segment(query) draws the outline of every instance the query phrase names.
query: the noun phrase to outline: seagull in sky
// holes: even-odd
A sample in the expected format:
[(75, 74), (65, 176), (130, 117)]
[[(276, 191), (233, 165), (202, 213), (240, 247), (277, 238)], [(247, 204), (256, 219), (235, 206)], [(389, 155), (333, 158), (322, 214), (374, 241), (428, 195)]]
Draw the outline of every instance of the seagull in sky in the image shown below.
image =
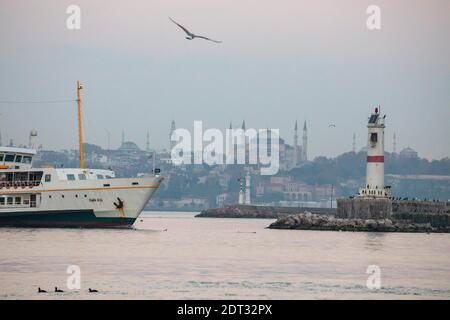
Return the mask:
[(336, 127), (336, 125), (332, 123), (328, 125), (330, 126), (328, 127)]
[(186, 39), (188, 40), (192, 40), (196, 38), (202, 39), (210, 41), (217, 43), (221, 43), (221, 41), (214, 40), (203, 36), (196, 35), (187, 30), (187, 29), (175, 21), (170, 17), (168, 18), (179, 27), (187, 34)]

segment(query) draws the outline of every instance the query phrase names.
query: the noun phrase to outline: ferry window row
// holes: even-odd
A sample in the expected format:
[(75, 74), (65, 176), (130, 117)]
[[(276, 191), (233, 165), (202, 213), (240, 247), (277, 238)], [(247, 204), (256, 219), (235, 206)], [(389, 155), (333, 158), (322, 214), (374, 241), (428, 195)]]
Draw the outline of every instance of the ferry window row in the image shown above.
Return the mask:
[[(87, 180), (87, 178), (86, 174), (82, 173), (84, 174), (78, 174), (77, 176), (74, 174), (66, 174), (66, 177), (68, 181), (73, 181), (77, 180), (76, 177), (78, 177), (78, 180)], [(99, 180), (107, 179), (111, 179), (112, 177), (108, 175), (106, 176), (105, 176), (101, 174), (97, 174), (96, 177)]]
[(32, 158), (31, 156), (27, 156), (12, 154), (0, 154), (0, 162), (13, 162), (18, 163), (31, 164)]
[[(76, 179), (74, 174), (67, 174), (67, 180), (71, 181), (75, 181)], [(78, 180), (85, 180), (87, 179), (85, 174), (78, 174), (77, 177), (78, 175)]]
[(9, 206), (14, 205), (29, 205), (30, 203), (29, 199), (22, 199), (22, 197), (1, 197), (0, 195), (0, 206), (9, 205)]
[[(52, 195), (48, 195), (48, 198), (51, 199), (52, 199)], [(61, 198), (65, 198), (65, 195), (63, 194), (62, 193)], [(75, 194), (75, 198), (78, 198), (78, 194)], [(84, 198), (87, 198), (87, 194), (84, 194)]]
[(0, 182), (14, 182), (33, 181), (41, 181), (43, 173), (42, 171), (32, 171), (30, 172), (14, 172), (0, 173)]

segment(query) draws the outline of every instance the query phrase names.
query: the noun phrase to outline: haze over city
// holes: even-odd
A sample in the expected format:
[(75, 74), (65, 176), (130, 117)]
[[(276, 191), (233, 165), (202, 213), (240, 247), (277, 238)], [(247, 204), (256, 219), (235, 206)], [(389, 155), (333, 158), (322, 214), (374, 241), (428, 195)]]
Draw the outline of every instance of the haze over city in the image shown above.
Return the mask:
[[(392, 136), (396, 132), (398, 149), (409, 146), (417, 150), (421, 157), (442, 158), (450, 155), (450, 93), (448, 86), (450, 78), (450, 46), (448, 39), (450, 2), (446, 1), (375, 1), (381, 8), (382, 30), (369, 31), (366, 26), (366, 9), (373, 1), (262, 1), (245, 0), (234, 6), (225, 0), (213, 1), (134, 1), (132, 6), (124, 2), (90, 1), (30, 1), (0, 1), (0, 35), (3, 43), (0, 49), (0, 101), (38, 101), (75, 99), (76, 80), (85, 84), (82, 92), (85, 141), (107, 147), (107, 128), (111, 133), (111, 148), (119, 147), (123, 129), (127, 138), (144, 148), (148, 128), (152, 148), (167, 148), (170, 122), (175, 119), (177, 126), (192, 129), (194, 120), (203, 120), (205, 127), (228, 128), (230, 121), (237, 127), (245, 120), (248, 128), (279, 128), (282, 137), (291, 144), (295, 119), (308, 122), (310, 158), (320, 155), (333, 156), (352, 149), (352, 134), (356, 133), (358, 149), (366, 145), (366, 117), (374, 106), (381, 105), (382, 112), (387, 114), (386, 151), (392, 151)], [(18, 144), (27, 142), (30, 129), (35, 127), (39, 133), (37, 141), (47, 149), (77, 148), (76, 103), (42, 104), (13, 104), (1, 103), (0, 108), (0, 129), (4, 142), (11, 137)], [(176, 26), (169, 21), (169, 15), (190, 28), (194, 32), (222, 40), (221, 44), (197, 40), (188, 42)], [(66, 7), (76, 3), (81, 9), (81, 30), (66, 29)]]

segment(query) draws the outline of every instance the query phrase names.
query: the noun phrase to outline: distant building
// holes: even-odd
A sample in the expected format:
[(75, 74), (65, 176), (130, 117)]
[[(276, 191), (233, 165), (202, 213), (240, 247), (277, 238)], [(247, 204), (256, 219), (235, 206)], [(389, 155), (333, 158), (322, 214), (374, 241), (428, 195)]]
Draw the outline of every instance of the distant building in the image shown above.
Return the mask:
[(407, 147), (400, 151), (399, 156), (403, 158), (418, 158), (418, 152), (413, 149), (409, 147)]
[(176, 129), (176, 125), (174, 120), (172, 120), (169, 135), (169, 152), (171, 151), (176, 144), (176, 142), (174, 141), (172, 141), (172, 135), (175, 131)]
[(296, 167), (300, 166), (302, 160), (302, 156), (303, 152), (302, 148), (298, 143), (298, 124), (296, 119), (294, 129), (294, 143), (293, 147), (294, 157), (292, 167)]
[(124, 141), (121, 145), (118, 150), (120, 151), (127, 152), (139, 152), (141, 151), (137, 145), (136, 143), (129, 141)]
[(303, 135), (302, 139), (303, 143), (302, 148), (302, 157), (301, 159), (303, 163), (307, 162), (308, 160), (308, 152), (307, 154), (308, 144), (307, 131), (306, 120), (304, 123), (303, 131)]
[(303, 131), (302, 141), (302, 145), (300, 146), (298, 142), (298, 125), (297, 121), (295, 121), (294, 132), (294, 143), (293, 147), (294, 151), (294, 162), (292, 166), (293, 167), (298, 167), (308, 161), (308, 153), (307, 151), (308, 145), (307, 128), (306, 121), (304, 122)]
[(319, 206), (319, 201), (327, 201), (331, 198), (332, 186), (327, 184), (323, 185), (318, 185), (316, 184), (312, 185), (299, 181), (294, 180), (294, 178), (290, 176), (274, 176), (268, 181), (258, 183), (255, 188), (255, 194), (257, 198), (262, 199), (269, 194), (278, 194), (280, 198), (280, 206), (282, 202), (285, 206)]

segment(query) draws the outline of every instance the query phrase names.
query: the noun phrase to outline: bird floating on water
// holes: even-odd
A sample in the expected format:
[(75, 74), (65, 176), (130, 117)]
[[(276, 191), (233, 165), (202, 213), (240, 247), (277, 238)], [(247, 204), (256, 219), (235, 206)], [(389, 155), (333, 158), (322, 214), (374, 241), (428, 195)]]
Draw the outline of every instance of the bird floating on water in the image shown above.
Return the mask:
[(178, 23), (170, 17), (169, 18), (169, 19), (184, 31), (187, 35), (186, 39), (188, 40), (192, 40), (196, 38), (202, 39), (210, 41), (217, 43), (221, 43), (223, 41), (214, 40), (204, 36), (197, 35), (192, 33), (184, 27)]
[(97, 293), (98, 291), (99, 290), (89, 288), (89, 292), (92, 293)]
[(48, 292), (44, 290), (39, 287), (38, 288), (38, 293), (46, 293)]
[(64, 292), (63, 290), (59, 289), (56, 287), (55, 288), (55, 292), (61, 292), (59, 293)]

